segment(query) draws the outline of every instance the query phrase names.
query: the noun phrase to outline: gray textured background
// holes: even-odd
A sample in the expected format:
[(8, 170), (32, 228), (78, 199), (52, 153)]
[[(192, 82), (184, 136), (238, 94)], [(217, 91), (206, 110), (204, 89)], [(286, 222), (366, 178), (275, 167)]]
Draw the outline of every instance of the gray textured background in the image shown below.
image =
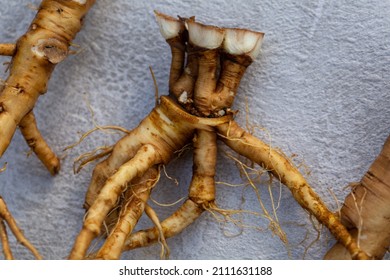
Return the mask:
[[(161, 94), (166, 93), (170, 58), (169, 48), (160, 35), (153, 13), (155, 9), (173, 16), (196, 16), (199, 21), (220, 26), (249, 28), (266, 33), (261, 54), (248, 70), (243, 80), (234, 106), (241, 111), (236, 120), (245, 126), (245, 104), (247, 99), (251, 123), (259, 127), (256, 135), (278, 147), (288, 156), (296, 155), (294, 160), (305, 172), (309, 171), (308, 180), (333, 211), (338, 207), (329, 190), (342, 202), (348, 191), (344, 188), (349, 182), (358, 181), (376, 156), (389, 133), (390, 106), (390, 1), (305, 1), (169, 1), (98, 1), (86, 18), (85, 25), (74, 43), (79, 45), (78, 54), (70, 57), (56, 68), (49, 85), (48, 93), (39, 100), (35, 112), (42, 133), (56, 152), (63, 155), (62, 149), (77, 140), (80, 134), (92, 128), (93, 124), (86, 100), (94, 109), (96, 122), (101, 125), (118, 125), (131, 129), (154, 107), (154, 88), (148, 67), (153, 67)], [(8, 170), (0, 175), (0, 193), (30, 240), (36, 245), (46, 259), (65, 259), (80, 228), (84, 211), (81, 207), (92, 169), (92, 164), (75, 176), (72, 171), (72, 161), (80, 154), (100, 145), (114, 143), (120, 135), (96, 133), (64, 157), (60, 174), (52, 178), (34, 156), (26, 157), (28, 148), (18, 131), (0, 163), (8, 162)], [(287, 247), (267, 229), (268, 223), (264, 218), (244, 215), (240, 218), (244, 223), (261, 229), (246, 228), (242, 230), (229, 224), (219, 223), (209, 214), (205, 214), (180, 235), (169, 240), (171, 259), (320, 259), (334, 241), (323, 228), (319, 241), (308, 216), (294, 201), (289, 192), (283, 188), (277, 214), (290, 243)], [(0, 42), (12, 42), (25, 31), (35, 13), (26, 6), (30, 3), (36, 4), (40, 1), (0, 1)], [(179, 180), (178, 186), (165, 177), (155, 190), (153, 198), (162, 203), (170, 203), (186, 196), (191, 170), (191, 152), (187, 152), (183, 157), (173, 162), (167, 169), (169, 175)], [(217, 185), (217, 202), (225, 208), (261, 211), (254, 193), (250, 188)], [(221, 153), (219, 157), (217, 180), (234, 184), (242, 183), (236, 166)], [(126, 253), (123, 258), (152, 259), (159, 257), (159, 245)], [(11, 238), (16, 259), (32, 258), (28, 252)], [(156, 207), (162, 219), (174, 211), (174, 207)], [(265, 205), (270, 208), (270, 200), (266, 186), (258, 186), (264, 190), (262, 194)], [(146, 227), (150, 222), (142, 217), (141, 224)], [(278, 196), (279, 188), (276, 184), (272, 191)], [(1, 63), (9, 58), (0, 58)]]

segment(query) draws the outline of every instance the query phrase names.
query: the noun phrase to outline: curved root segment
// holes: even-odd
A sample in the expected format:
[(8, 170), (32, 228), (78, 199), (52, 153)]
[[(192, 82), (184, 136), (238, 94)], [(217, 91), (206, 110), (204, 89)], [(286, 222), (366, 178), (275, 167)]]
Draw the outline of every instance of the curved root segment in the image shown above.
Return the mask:
[[(390, 244), (390, 202), (390, 143), (390, 138), (389, 136), (384, 145), (382, 150), (360, 182), (352, 187), (352, 191), (347, 197), (341, 209), (341, 220), (350, 230), (355, 237), (359, 239), (359, 244), (361, 248), (376, 259), (382, 259), (384, 255), (388, 252)], [(351, 256), (339, 242), (327, 252), (325, 259), (350, 259)]]
[[(344, 244), (355, 258), (367, 259), (367, 255), (358, 248), (355, 241), (335, 215), (331, 213), (310, 187), (298, 170), (283, 156), (255, 137), (245, 132), (232, 120), (233, 114), (231, 107), (241, 79), (246, 69), (259, 53), (264, 34), (244, 29), (222, 28), (196, 23), (194, 18), (174, 18), (156, 12), (156, 17), (162, 34), (171, 48), (172, 58), (169, 81), (170, 96), (162, 96), (158, 105), (138, 126), (115, 145), (110, 156), (96, 166), (86, 196), (85, 206), (88, 210), (83, 227), (70, 254), (70, 259), (81, 259), (86, 257), (86, 252), (92, 240), (99, 235), (104, 222), (113, 218), (116, 222), (104, 246), (96, 255), (100, 258), (118, 258), (121, 250), (128, 250), (148, 245), (160, 241), (164, 244), (165, 239), (180, 233), (207, 209), (218, 209), (215, 205), (215, 168), (217, 151), (216, 140), (220, 139), (232, 149), (268, 170), (278, 179), (289, 188), (300, 205), (330, 229), (333, 235)], [(135, 200), (127, 193), (132, 189), (136, 194), (141, 185), (137, 187), (133, 184), (149, 170), (159, 164), (167, 164), (177, 151), (188, 145), (192, 138), (194, 151), (193, 175), (188, 198), (176, 212), (160, 223), (157, 216), (145, 203), (150, 192), (144, 192), (137, 197), (141, 200)], [(147, 230), (131, 233), (140, 215), (145, 210), (156, 226)], [(114, 210), (118, 207), (122, 209), (119, 214)]]
[(216, 136), (215, 132), (211, 131), (197, 130), (193, 140), (194, 144), (193, 175), (189, 189), (189, 197), (177, 211), (161, 223), (162, 234), (157, 226), (149, 229), (140, 231), (130, 235), (126, 242), (124, 250), (131, 250), (140, 247), (148, 246), (157, 242), (161, 239), (161, 235), (165, 238), (169, 238), (178, 234), (191, 224), (207, 209), (215, 205), (215, 171), (217, 151)]
[(16, 46), (15, 44), (3, 43), (4, 44), (0, 44), (0, 55), (3, 56), (13, 56), (15, 52), (16, 48)]
[(7, 233), (5, 224), (7, 224), (14, 235), (18, 241), (20, 243), (33, 253), (36, 259), (42, 259), (42, 257), (34, 246), (29, 242), (20, 229), (8, 209), (2, 197), (0, 195), (0, 242), (3, 246), (3, 251), (6, 259), (14, 259), (9, 245)]
[(100, 193), (95, 202), (89, 209), (85, 219), (83, 228), (75, 242), (74, 250), (72, 252), (70, 258), (80, 259), (85, 257), (86, 252), (92, 240), (100, 233), (100, 229), (108, 213), (115, 205), (119, 197), (127, 189), (127, 184), (135, 178), (144, 174), (148, 169), (157, 164), (161, 163), (161, 158), (156, 148), (151, 145), (143, 145), (133, 158), (126, 163), (122, 165), (114, 175), (107, 179), (105, 186), (101, 189)]
[(154, 167), (148, 170), (143, 176), (136, 180), (134, 182), (124, 193), (124, 201), (121, 203), (122, 207), (117, 221), (109, 235), (100, 249), (97, 253), (94, 258), (99, 259), (119, 259), (126, 239), (127, 237), (133, 230), (144, 210), (151, 191), (157, 180), (158, 170)]
[(57, 174), (60, 169), (60, 160), (52, 150), (43, 138), (38, 129), (35, 118), (33, 112), (30, 112), (22, 119), (19, 125), (20, 130), (26, 141), (29, 146), (45, 166), (49, 172), (53, 175)]
[[(163, 221), (161, 225), (163, 232), (165, 238), (169, 238), (174, 236), (178, 234), (191, 224), (202, 214), (204, 210), (199, 205), (192, 201), (193, 200), (187, 199), (184, 203), (175, 213)], [(133, 234), (127, 239), (125, 244), (124, 251), (131, 250), (136, 248), (148, 246), (155, 243), (159, 240), (159, 231), (156, 227), (145, 230), (142, 230)]]
[(17, 127), (21, 126), (26, 140), (32, 148), (39, 158), (49, 170), (53, 174), (57, 173), (59, 168), (58, 160), (44, 141), (31, 117), (31, 112), (39, 96), (46, 92), (51, 73), (57, 64), (67, 57), (71, 42), (81, 28), (82, 19), (93, 4), (95, 0), (79, 1), (67, 1), (43, 0), (34, 19), (26, 33), (17, 40), (16, 44), (0, 44), (0, 55), (7, 55), (12, 56), (9, 76), (4, 83), (0, 95), (0, 157), (3, 155), (9, 144)]
[(356, 240), (352, 238), (350, 234), (347, 230), (341, 223), (339, 219), (334, 213), (330, 211), (309, 185), (305, 179), (297, 169), (280, 153), (253, 136), (247, 133), (234, 122), (218, 126), (218, 132), (222, 141), (236, 152), (246, 157), (252, 161), (258, 164), (270, 172), (285, 185), (289, 188), (292, 194), (298, 203), (311, 214), (315, 216), (319, 222), (325, 225), (340, 243), (344, 245), (355, 259), (366, 259), (370, 258), (357, 246)]
[(86, 252), (91, 242), (99, 233), (105, 219), (108, 214), (114, 207), (118, 199), (127, 188), (128, 184), (137, 177), (143, 176), (148, 169), (154, 166), (162, 163), (167, 164), (172, 157), (175, 151), (183, 147), (191, 138), (196, 128), (211, 130), (213, 125), (224, 123), (231, 118), (228, 116), (216, 119), (200, 119), (189, 114), (184, 111), (168, 97), (162, 97), (161, 102), (141, 124), (118, 142), (115, 146), (109, 158), (99, 164), (94, 171), (93, 178), (86, 196), (86, 207), (89, 208), (83, 227), (76, 240), (69, 258), (74, 259), (80, 259), (85, 258)]

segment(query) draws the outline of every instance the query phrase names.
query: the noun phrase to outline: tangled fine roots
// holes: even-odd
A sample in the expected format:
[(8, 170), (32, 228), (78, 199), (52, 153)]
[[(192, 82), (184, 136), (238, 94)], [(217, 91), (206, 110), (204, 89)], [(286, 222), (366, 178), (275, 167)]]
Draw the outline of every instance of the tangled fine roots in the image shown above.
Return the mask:
[[(288, 243), (287, 237), (285, 232), (281, 227), (277, 214), (277, 210), (280, 206), (281, 192), (280, 187), (278, 197), (276, 201), (275, 200), (273, 192), (273, 178), (272, 174), (269, 174), (268, 171), (261, 168), (255, 168), (254, 166), (245, 163), (230, 153), (226, 153), (226, 156), (234, 161), (236, 165), (240, 172), (241, 177), (244, 181), (244, 189), (249, 187), (254, 193), (256, 197), (261, 210), (261, 212), (246, 212), (249, 214), (255, 215), (263, 218), (269, 221), (269, 230), (274, 234), (279, 237), (282, 242), (287, 245)], [(268, 192), (271, 205), (271, 210), (268, 210), (267, 207), (263, 201), (261, 192), (258, 188), (258, 184), (262, 187), (266, 183)], [(264, 176), (268, 179), (263, 180)], [(239, 211), (243, 213), (243, 210)]]

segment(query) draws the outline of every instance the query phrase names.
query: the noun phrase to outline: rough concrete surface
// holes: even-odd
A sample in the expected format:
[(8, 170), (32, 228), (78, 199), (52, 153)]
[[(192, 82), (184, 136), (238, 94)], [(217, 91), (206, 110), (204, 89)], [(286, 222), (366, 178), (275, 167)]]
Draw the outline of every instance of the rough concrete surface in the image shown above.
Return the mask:
[[(242, 81), (233, 107), (240, 111), (236, 119), (245, 127), (247, 118), (256, 127), (255, 134), (280, 149), (296, 163), (307, 176), (309, 182), (332, 210), (337, 210), (336, 197), (340, 204), (348, 192), (347, 185), (360, 179), (380, 150), (390, 130), (390, 1), (371, 0), (348, 1), (342, 0), (264, 1), (157, 1), (99, 0), (85, 19), (85, 25), (74, 42), (77, 54), (69, 57), (55, 69), (46, 94), (39, 99), (35, 112), (42, 133), (56, 152), (64, 157), (60, 174), (52, 178), (34, 155), (26, 157), (29, 150), (18, 130), (0, 163), (8, 162), (7, 170), (0, 175), (0, 192), (26, 235), (46, 259), (65, 259), (81, 226), (84, 213), (82, 204), (94, 164), (89, 165), (78, 174), (73, 174), (73, 160), (79, 155), (102, 145), (114, 143), (121, 136), (99, 132), (90, 136), (80, 145), (65, 153), (62, 149), (78, 140), (80, 134), (94, 127), (94, 119), (98, 125), (116, 125), (132, 129), (154, 106), (154, 85), (149, 70), (151, 65), (156, 77), (160, 94), (166, 94), (170, 60), (170, 49), (161, 36), (152, 11), (157, 10), (170, 15), (195, 16), (200, 22), (227, 27), (240, 27), (266, 32), (261, 54), (249, 68)], [(269, 230), (269, 221), (261, 215), (242, 214), (235, 217), (245, 228), (219, 220), (208, 212), (178, 236), (168, 240), (172, 259), (320, 259), (334, 242), (327, 230), (321, 228), (319, 240), (308, 214), (297, 205), (288, 190), (276, 183), (272, 188), (278, 219), (289, 240), (287, 245)], [(164, 175), (153, 193), (153, 199), (161, 203), (170, 204), (187, 195), (187, 185), (191, 179), (192, 157), (190, 150), (167, 167), (167, 175), (178, 180), (178, 185)], [(0, 42), (13, 42), (25, 31), (34, 15), (28, 4), (38, 5), (39, 1), (0, 1)], [(233, 186), (220, 183), (217, 187), (217, 201), (222, 208), (246, 210), (261, 213), (261, 208), (252, 187)], [(220, 144), (217, 181), (237, 185), (244, 183), (236, 166), (222, 151), (229, 151)], [(160, 246), (156, 245), (126, 253), (124, 259), (159, 259)], [(267, 184), (258, 184), (265, 207), (272, 213), (272, 205)], [(31, 259), (29, 252), (10, 238), (17, 259)], [(180, 203), (170, 207), (162, 207), (152, 203), (162, 220), (174, 211)], [(150, 226), (149, 219), (142, 217), (139, 228)], [(10, 60), (2, 56), (0, 63)], [(1, 78), (5, 79), (7, 73), (1, 73)], [(93, 118), (89, 106), (95, 111)]]

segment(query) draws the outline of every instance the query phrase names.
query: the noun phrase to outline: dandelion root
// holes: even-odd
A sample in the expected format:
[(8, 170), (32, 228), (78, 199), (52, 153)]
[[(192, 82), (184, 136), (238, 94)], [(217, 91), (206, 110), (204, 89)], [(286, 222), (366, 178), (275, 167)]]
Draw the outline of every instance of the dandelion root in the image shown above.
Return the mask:
[[(38, 129), (34, 115), (32, 111), (39, 96), (45, 93), (52, 72), (57, 64), (66, 58), (69, 53), (69, 46), (81, 27), (83, 18), (95, 0), (76, 1), (72, 0), (43, 0), (27, 32), (18, 39), (15, 44), (11, 43), (0, 43), (0, 55), (12, 57), (11, 62), (8, 66), (9, 75), (0, 88), (0, 159), (9, 145), (17, 127), (19, 127), (28, 145), (49, 171), (53, 175), (57, 174), (60, 168), (60, 162), (58, 158), (45, 141)], [(0, 197), (0, 236), (6, 258), (13, 259), (9, 245), (4, 221), (6, 222), (17, 239), (34, 254), (37, 259), (42, 258), (37, 251), (24, 236), (6, 207), (4, 202)]]
[(3, 251), (6, 259), (13, 259), (13, 257), (9, 244), (6, 229), (5, 223), (7, 224), (14, 235), (18, 241), (20, 243), (33, 253), (36, 259), (42, 259), (42, 257), (37, 250), (28, 240), (18, 226), (16, 222), (9, 211), (2, 197), (0, 195), (0, 241), (3, 245)]
[(81, 27), (82, 19), (93, 4), (94, 0), (79, 1), (43, 0), (34, 19), (26, 33), (18, 39), (15, 44), (0, 44), (0, 55), (13, 56), (9, 68), (10, 73), (3, 86), (0, 93), (0, 157), (4, 154), (18, 126), (22, 128), (23, 135), (29, 145), (52, 174), (58, 173), (59, 163), (53, 152), (49, 149), (39, 132), (32, 114), (32, 110), (39, 96), (45, 93), (52, 72), (57, 64), (66, 58), (69, 52), (69, 46)]
[[(172, 57), (169, 81), (169, 96), (160, 96), (160, 101), (152, 111), (138, 126), (115, 145), (110, 156), (95, 168), (86, 197), (87, 214), (82, 227), (70, 254), (69, 259), (83, 259), (93, 239), (99, 235), (106, 219), (118, 206), (122, 211), (118, 216), (117, 227), (113, 227), (112, 232), (109, 236), (109, 244), (116, 244), (113, 255), (109, 252), (111, 245), (104, 247), (97, 256), (104, 258), (119, 258), (118, 249), (127, 250), (148, 245), (178, 234), (208, 209), (218, 209), (215, 203), (215, 181), (214, 181), (218, 139), (238, 153), (263, 167), (288, 187), (299, 204), (328, 228), (333, 235), (344, 245), (354, 258), (359, 259), (369, 258), (360, 248), (340, 221), (325, 205), (312, 189), (298, 170), (283, 155), (253, 136), (243, 130), (233, 121), (234, 115), (231, 107), (237, 92), (240, 81), (246, 70), (259, 53), (264, 34), (246, 29), (224, 28), (206, 25), (196, 22), (194, 17), (177, 19), (155, 12), (161, 33), (171, 48)], [(194, 146), (193, 175), (190, 185), (188, 198), (177, 211), (160, 223), (158, 219), (145, 203), (148, 193), (143, 194), (137, 209), (128, 209), (131, 205), (120, 197), (126, 197), (138, 179), (147, 176), (145, 172), (162, 164), (167, 165), (175, 153), (192, 141)], [(131, 233), (140, 213), (143, 209), (152, 217), (156, 227)], [(116, 228), (120, 232), (124, 221), (130, 221), (124, 232), (115, 237)], [(129, 211), (129, 216), (124, 216), (124, 211)], [(130, 235), (123, 243), (125, 234)]]

